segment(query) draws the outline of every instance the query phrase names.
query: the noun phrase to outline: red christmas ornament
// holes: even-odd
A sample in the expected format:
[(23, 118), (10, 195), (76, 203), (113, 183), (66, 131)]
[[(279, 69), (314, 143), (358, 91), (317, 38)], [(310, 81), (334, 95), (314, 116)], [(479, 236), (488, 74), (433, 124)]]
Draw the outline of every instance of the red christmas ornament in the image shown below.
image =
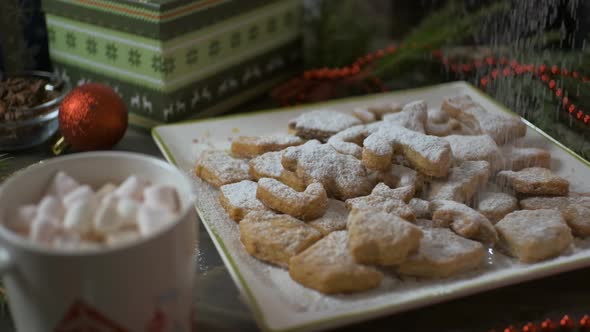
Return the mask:
[(120, 96), (111, 88), (105, 85), (96, 83), (89, 83), (73, 89), (63, 100), (59, 112), (59, 128), (63, 137), (54, 147), (54, 153), (59, 154), (63, 149), (63, 141), (77, 150), (82, 151), (110, 149), (123, 137), (127, 127), (128, 116), (126, 107)]

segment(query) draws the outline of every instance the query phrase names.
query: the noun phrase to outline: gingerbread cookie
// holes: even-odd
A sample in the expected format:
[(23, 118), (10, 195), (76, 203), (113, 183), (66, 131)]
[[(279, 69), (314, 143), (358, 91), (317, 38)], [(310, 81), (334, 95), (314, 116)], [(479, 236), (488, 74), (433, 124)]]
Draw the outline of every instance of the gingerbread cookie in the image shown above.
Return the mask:
[(449, 103), (445, 100), (442, 107), (452, 116), (469, 124), (468, 127), (472, 127), (476, 129), (475, 123), (477, 122), (482, 133), (490, 135), (498, 145), (502, 145), (515, 139), (522, 137), (526, 134), (527, 127), (518, 116), (514, 115), (502, 114), (488, 111), (479, 105), (473, 102), (469, 96), (459, 96), (454, 99), (455, 104), (450, 106), (453, 102)]
[(291, 135), (276, 135), (274, 136), (240, 136), (232, 139), (231, 150), (232, 155), (236, 157), (247, 158), (252, 158), (263, 154), (267, 152), (279, 151), (291, 146), (303, 145), (304, 141), (299, 137)]
[(354, 156), (358, 159), (362, 159), (362, 153), (363, 141), (371, 134), (383, 128), (389, 127), (392, 125), (382, 121), (377, 122), (366, 125), (353, 126), (338, 133), (331, 137), (328, 142), (334, 149), (340, 153)]
[(404, 186), (404, 187), (391, 188), (387, 185), (383, 183), (379, 183), (372, 189), (371, 195), (375, 196), (380, 196), (386, 198), (397, 199), (401, 200), (406, 203), (407, 203), (414, 197), (415, 189), (413, 185)]
[(431, 211), (430, 202), (419, 198), (413, 198), (409, 201), (408, 205), (413, 209), (416, 218), (421, 219), (427, 219), (431, 218)]
[(398, 264), (404, 261), (409, 254), (417, 250), (422, 236), (422, 231), (416, 226), (399, 217), (384, 212), (368, 213), (361, 212), (355, 212), (350, 214), (348, 222), (348, 248), (355, 261), (362, 264), (390, 266)]
[(461, 126), (460, 122), (454, 118), (452, 118), (444, 111), (440, 109), (429, 109), (426, 121), (424, 125), (424, 129), (426, 134), (440, 137), (449, 135), (460, 130)]
[(267, 208), (256, 197), (257, 187), (258, 187), (257, 183), (249, 180), (243, 180), (243, 181), (235, 183), (224, 185), (220, 187), (220, 202), (222, 206), (226, 211), (231, 219), (237, 222), (241, 220), (250, 212), (256, 210), (263, 210)]
[(363, 265), (356, 263), (347, 248), (347, 241), (348, 235), (346, 231), (337, 231), (331, 233), (299, 254), (290, 259), (289, 268), (289, 273), (292, 279), (306, 287), (311, 288), (326, 294), (359, 292), (378, 287), (384, 275), (373, 267)]
[(459, 164), (464, 161), (476, 161), (483, 160), (489, 162), (492, 171), (499, 169), (503, 166), (503, 158), (500, 150), (493, 139), (488, 135), (465, 136), (463, 135), (451, 135), (444, 137), (450, 144), (455, 163)]
[(216, 187), (219, 187), (226, 184), (234, 183), (250, 179), (248, 163), (244, 160), (231, 157), (230, 155), (223, 151), (213, 150), (209, 150), (203, 152), (197, 162), (195, 168), (195, 174), (200, 178)]
[(414, 223), (414, 224), (422, 229), (437, 228), (447, 228), (449, 227), (443, 226), (433, 221), (429, 218), (418, 218)]
[(463, 203), (469, 202), (475, 194), (479, 188), (483, 186), (488, 181), (490, 173), (489, 163), (485, 161), (465, 161), (459, 165), (452, 167), (446, 180), (435, 180), (431, 181), (428, 196), (429, 200), (441, 199), (446, 200), (452, 200)]
[(240, 236), (240, 240), (249, 254), (261, 260), (286, 268), (289, 262), (289, 259), (306, 249), (322, 237), (321, 233), (314, 228), (299, 220), (287, 215), (280, 215), (267, 211), (254, 211), (247, 214), (243, 220), (239, 223)]
[(332, 199), (329, 198), (326, 211), (323, 216), (320, 217), (311, 221), (308, 221), (307, 224), (317, 229), (324, 236), (332, 232), (346, 229), (347, 220), (349, 212), (346, 207), (344, 202)]
[(367, 171), (359, 160), (351, 156), (340, 154), (328, 144), (322, 144), (316, 140), (311, 140), (300, 146), (287, 148), (283, 153), (282, 162), (283, 166), (288, 170), (296, 172), (297, 176), (303, 180), (305, 184), (310, 184), (314, 182), (320, 182), (331, 197), (343, 200), (368, 194), (374, 186), (374, 180), (369, 175)]
[(275, 179), (269, 178), (261, 178), (258, 182), (258, 187), (256, 193), (256, 197), (266, 206), (276, 211), (281, 212), (302, 220), (313, 220), (323, 215), (326, 211), (328, 199), (327, 194), (321, 183), (311, 183), (303, 192), (299, 192), (283, 183)]
[(426, 122), (427, 118), (427, 105), (423, 100), (411, 102), (405, 105), (400, 112), (383, 116), (383, 121), (397, 125), (417, 132), (424, 133), (425, 131), (424, 126)]
[(518, 200), (514, 197), (508, 194), (500, 192), (483, 192), (479, 194), (479, 201), (477, 207), (477, 211), (483, 215), (494, 224), (501, 220), (505, 215), (518, 209)]
[(555, 197), (530, 197), (520, 200), (520, 204), (521, 208), (527, 210), (550, 209), (555, 209), (560, 211), (564, 211), (572, 202), (570, 197), (560, 196)]
[(263, 178), (274, 178), (299, 191), (305, 190), (306, 186), (304, 182), (293, 172), (286, 170), (282, 165), (282, 151), (275, 152), (268, 152), (249, 161), (249, 171), (251, 176), (256, 180)]
[(484, 133), (477, 119), (471, 114), (464, 112), (467, 109), (476, 106), (475, 102), (467, 95), (460, 95), (452, 97), (446, 98), (442, 102), (441, 110), (447, 113), (452, 118), (458, 120), (460, 127), (458, 134), (467, 135), (479, 135)]
[(482, 242), (489, 245), (493, 245), (497, 241), (498, 236), (494, 227), (487, 218), (480, 213), (474, 210), (468, 206), (454, 201), (446, 200), (436, 200), (431, 202), (432, 214), (432, 220), (442, 226), (448, 226), (459, 235), (471, 239)]
[(364, 147), (362, 155), (363, 164), (370, 169), (383, 170), (388, 170), (391, 166), (395, 148), (401, 150), (400, 151), (412, 165), (414, 169), (428, 176), (439, 177), (443, 177), (447, 175), (452, 159), (452, 153), (449, 143), (443, 139), (435, 136), (431, 136), (412, 131), (402, 127), (396, 126), (392, 126), (389, 128), (383, 128), (372, 134), (367, 137), (364, 142)]
[(541, 210), (525, 210), (515, 211), (507, 215), (495, 225), (500, 238), (500, 246), (510, 254), (523, 262), (529, 263), (543, 260), (549, 258), (558, 256), (568, 248), (569, 248), (573, 241), (573, 237), (560, 212), (556, 210), (543, 209)]
[(422, 190), (424, 180), (422, 175), (414, 170), (408, 167), (402, 165), (394, 164), (390, 168), (389, 172), (397, 176), (399, 180), (396, 185), (397, 187), (414, 186), (416, 193)]
[(501, 148), (504, 159), (504, 169), (515, 171), (521, 170), (525, 168), (535, 167), (550, 168), (551, 160), (551, 155), (547, 150), (531, 147), (517, 147), (506, 145)]
[(562, 214), (568, 225), (572, 230), (573, 234), (580, 237), (586, 237), (590, 236), (590, 208), (586, 206), (579, 204), (572, 203), (564, 210)]
[(438, 228), (423, 228), (423, 235), (417, 252), (411, 255), (403, 262), (399, 265), (398, 272), (399, 274), (419, 277), (442, 278), (473, 270), (477, 268), (483, 264), (485, 257), (485, 249), (480, 243), (461, 237), (446, 228)]
[(351, 127), (340, 132), (331, 137), (328, 141), (328, 144), (332, 146), (334, 149), (340, 153), (353, 156), (358, 159), (362, 159), (362, 147), (364, 139), (369, 135), (371, 131), (368, 126), (364, 125), (357, 126)]
[(352, 115), (330, 110), (321, 109), (305, 113), (294, 119), (289, 122), (289, 128), (298, 136), (305, 139), (315, 139), (324, 142), (333, 135), (345, 129), (363, 123), (358, 119)]
[[(424, 183), (422, 175), (408, 167), (401, 165), (393, 164), (389, 170), (383, 171), (369, 171), (372, 178), (377, 180), (374, 182), (382, 183), (391, 188), (396, 188), (400, 195), (404, 193), (403, 200), (407, 202), (410, 199), (417, 193), (421, 191)], [(405, 196), (406, 194), (410, 196)]]
[(537, 167), (530, 168), (526, 168), (516, 172), (512, 171), (502, 171), (497, 174), (497, 177), (500, 182), (506, 184), (516, 192), (520, 194), (531, 195), (547, 195), (566, 196), (569, 191), (569, 182), (566, 180), (556, 175), (549, 169)]
[(356, 117), (358, 119), (363, 123), (367, 124), (368, 123), (375, 122), (377, 119), (376, 115), (368, 110), (369, 109), (361, 108), (357, 108), (353, 110), (352, 115)]
[(574, 235), (582, 237), (590, 236), (590, 204), (582, 200), (578, 197), (567, 197), (560, 196), (556, 197), (531, 197), (521, 200), (520, 204), (522, 208), (527, 210), (550, 209), (554, 209), (560, 211), (568, 225), (573, 231)]
[(462, 112), (466, 109), (473, 107), (477, 105), (471, 98), (470, 96), (466, 95), (458, 95), (444, 98), (440, 109), (449, 115), (454, 118), (459, 118)]
[(393, 113), (397, 113), (401, 111), (404, 105), (399, 103), (388, 103), (380, 105), (375, 105), (367, 107), (367, 110), (375, 115), (376, 120), (382, 120), (385, 115)]
[(370, 195), (350, 199), (346, 200), (346, 206), (351, 212), (360, 211), (365, 211), (369, 213), (381, 211), (399, 216), (405, 220), (414, 221), (415, 219), (415, 215), (413, 209), (406, 204), (403, 199), (408, 199), (405, 192), (397, 191), (394, 189), (389, 188), (383, 184), (378, 184)]
[(515, 139), (525, 136), (527, 129), (526, 125), (521, 120), (518, 116), (512, 115), (489, 112), (480, 106), (469, 108), (463, 112), (473, 115), (477, 119), (483, 132), (491, 136), (497, 144), (502, 145)]
[(451, 119), (452, 119), (447, 112), (441, 109), (431, 108), (427, 110), (427, 117), (428, 121), (434, 123), (438, 124), (442, 124), (447, 122)]

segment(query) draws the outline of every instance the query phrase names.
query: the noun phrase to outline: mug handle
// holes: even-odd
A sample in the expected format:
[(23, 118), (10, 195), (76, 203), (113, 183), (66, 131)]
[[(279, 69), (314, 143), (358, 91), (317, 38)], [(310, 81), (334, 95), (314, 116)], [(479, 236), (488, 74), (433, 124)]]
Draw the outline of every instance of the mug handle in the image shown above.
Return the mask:
[(14, 260), (7, 250), (1, 247), (0, 248), (0, 276), (2, 276), (9, 273), (10, 272), (14, 269), (15, 264)]

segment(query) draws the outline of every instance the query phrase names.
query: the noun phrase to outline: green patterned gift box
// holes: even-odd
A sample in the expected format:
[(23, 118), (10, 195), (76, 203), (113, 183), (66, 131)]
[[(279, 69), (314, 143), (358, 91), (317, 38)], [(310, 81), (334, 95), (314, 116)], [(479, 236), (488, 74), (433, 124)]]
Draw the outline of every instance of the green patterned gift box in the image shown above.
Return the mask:
[(89, 81), (104, 82), (113, 87), (128, 103), (131, 124), (147, 127), (197, 116), (206, 116), (225, 111), (236, 105), (264, 92), (296, 68), (300, 60), (300, 21), (302, 10), (301, 0), (201, 0), (197, 1), (177, 0), (112, 1), (108, 0), (44, 0), (43, 5), (46, 15), (51, 58), (57, 73), (76, 86)]

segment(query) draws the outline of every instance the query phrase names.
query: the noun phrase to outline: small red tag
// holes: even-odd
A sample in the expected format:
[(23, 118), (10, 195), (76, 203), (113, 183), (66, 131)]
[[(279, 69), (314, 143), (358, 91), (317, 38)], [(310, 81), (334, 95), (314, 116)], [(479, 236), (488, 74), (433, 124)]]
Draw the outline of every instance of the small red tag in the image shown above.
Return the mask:
[(73, 303), (57, 326), (55, 327), (54, 332), (117, 332), (129, 332), (129, 331), (106, 317), (97, 310), (81, 300), (78, 300)]

